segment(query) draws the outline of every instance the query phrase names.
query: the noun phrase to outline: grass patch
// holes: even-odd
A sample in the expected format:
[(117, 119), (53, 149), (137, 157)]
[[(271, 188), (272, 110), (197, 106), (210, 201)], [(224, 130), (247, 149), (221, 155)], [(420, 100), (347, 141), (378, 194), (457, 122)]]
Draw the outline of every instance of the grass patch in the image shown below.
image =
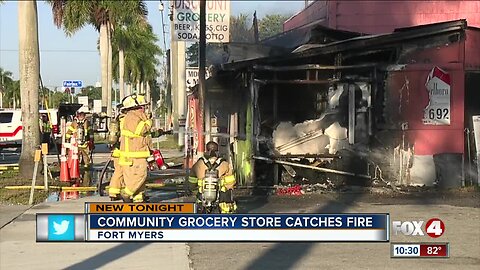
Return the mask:
[(154, 143), (154, 147), (161, 149), (175, 149), (179, 150), (184, 148), (178, 146), (176, 140), (174, 140), (174, 136), (172, 135), (164, 135), (166, 136), (166, 140), (156, 143)]
[[(31, 179), (25, 179), (20, 177), (17, 171), (2, 171), (0, 174), (0, 204), (14, 204), (27, 205), (29, 200), (30, 194), (30, 189), (20, 190), (8, 190), (3, 187), (8, 186), (31, 186)], [(35, 190), (34, 195), (34, 205), (45, 201), (48, 196), (48, 192), (43, 190)], [(36, 185), (43, 185), (43, 180), (37, 180)]]

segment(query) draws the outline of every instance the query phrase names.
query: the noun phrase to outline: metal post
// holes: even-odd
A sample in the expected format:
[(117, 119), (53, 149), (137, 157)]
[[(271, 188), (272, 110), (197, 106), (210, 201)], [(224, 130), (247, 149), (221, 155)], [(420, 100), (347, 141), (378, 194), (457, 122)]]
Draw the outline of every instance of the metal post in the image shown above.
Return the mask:
[(349, 118), (348, 139), (350, 144), (354, 144), (355, 142), (355, 121), (356, 116), (355, 99), (355, 84), (350, 84), (348, 85), (349, 95), (349, 107), (348, 105)]
[[(185, 69), (186, 71), (185, 50), (185, 41), (178, 41), (177, 44), (177, 93), (176, 91), (177, 97), (177, 107), (178, 121), (182, 120), (183, 123), (186, 117), (186, 76)], [(178, 129), (180, 132), (178, 135), (178, 146), (184, 146), (184, 135), (185, 127), (182, 122), (182, 125), (179, 124)]]
[[(273, 114), (273, 123), (277, 123), (278, 117), (278, 85), (274, 83), (273, 88)], [(274, 185), (278, 185), (280, 181), (280, 169), (279, 164), (275, 163), (273, 164), (274, 176), (273, 174)], [(275, 72), (273, 76), (274, 80), (277, 80), (277, 73)]]
[[(205, 76), (206, 58), (206, 0), (200, 0), (200, 24), (199, 47), (199, 107), (200, 121), (199, 130), (203, 134), (205, 130), (204, 129), (205, 116), (204, 111), (205, 102), (206, 84)], [(199, 135), (198, 154), (203, 156), (204, 148), (204, 142), (203, 135)]]
[(44, 190), (47, 191), (48, 191), (48, 166), (47, 159), (48, 149), (48, 145), (47, 143), (43, 143), (42, 146), (43, 165), (44, 183)]
[[(178, 43), (180, 42), (175, 40), (175, 29), (173, 21), (173, 16), (175, 16), (175, 1), (170, 1), (173, 15), (172, 15), (170, 23), (170, 57), (171, 65), (170, 63), (171, 71), (170, 69), (171, 83), (172, 110), (171, 110), (173, 121), (173, 130), (179, 130), (179, 121), (180, 114), (178, 106), (178, 93), (179, 89), (178, 80), (179, 76), (178, 75), (179, 72), (178, 67)], [(178, 142), (178, 134), (174, 134), (174, 140)]]

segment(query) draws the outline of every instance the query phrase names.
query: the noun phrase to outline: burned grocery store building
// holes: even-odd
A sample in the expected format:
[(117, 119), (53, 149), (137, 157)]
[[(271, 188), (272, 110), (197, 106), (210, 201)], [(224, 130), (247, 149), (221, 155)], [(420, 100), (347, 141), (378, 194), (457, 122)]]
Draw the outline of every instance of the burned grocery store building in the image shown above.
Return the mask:
[[(403, 185), (418, 185), (454, 187), (476, 181), (473, 165), (472, 134), (464, 131), (472, 129), (472, 115), (480, 115), (480, 51), (480, 28), (467, 26), (466, 19), (397, 29), (393, 33), (372, 35), (331, 29), (314, 23), (289, 31), (265, 41), (263, 46), (277, 46), (289, 49), (289, 53), (221, 64), (215, 67), (212, 77), (208, 78), (205, 109), (207, 139), (218, 140), (224, 155), (232, 158), (240, 184), (274, 184), (293, 181), (341, 181), (351, 184), (366, 184), (384, 179)], [(198, 118), (195, 91), (189, 98), (189, 128), (195, 129)]]

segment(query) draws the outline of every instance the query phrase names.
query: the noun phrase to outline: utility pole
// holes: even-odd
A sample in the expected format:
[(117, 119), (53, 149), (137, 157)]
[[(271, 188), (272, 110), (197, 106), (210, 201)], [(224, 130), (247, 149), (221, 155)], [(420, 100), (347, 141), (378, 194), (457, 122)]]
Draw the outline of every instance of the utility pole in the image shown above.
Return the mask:
[(206, 120), (205, 119), (205, 104), (206, 82), (205, 76), (206, 58), (206, 0), (200, 0), (200, 24), (199, 47), (199, 100), (200, 124), (199, 129), (200, 133), (198, 136), (198, 155), (203, 155), (205, 142), (204, 141), (204, 136), (205, 132), (204, 128)]
[[(170, 66), (171, 70), (170, 74), (171, 78), (171, 84), (172, 106), (172, 111), (171, 111), (173, 119), (173, 130), (179, 130), (178, 119), (179, 115), (178, 106), (178, 51), (178, 46), (177, 48), (178, 43), (175, 39), (174, 32), (175, 32), (174, 25), (174, 21), (173, 16), (175, 16), (174, 11), (175, 6), (175, 1), (171, 0), (170, 3), (171, 10), (170, 23), (170, 62), (171, 60)], [(178, 134), (174, 134), (174, 140), (178, 141)]]
[[(179, 134), (174, 134), (174, 138), (177, 142), (177, 146), (183, 146), (185, 141), (184, 134), (185, 125), (180, 125), (180, 120), (184, 122), (186, 115), (186, 95), (185, 62), (185, 41), (177, 40), (179, 41), (174, 41), (175, 37), (175, 30), (173, 17), (177, 14), (172, 14), (171, 27), (171, 42), (172, 80), (173, 107), (174, 125), (174, 130), (178, 130)], [(172, 13), (174, 13), (175, 6), (175, 1), (171, 1)]]

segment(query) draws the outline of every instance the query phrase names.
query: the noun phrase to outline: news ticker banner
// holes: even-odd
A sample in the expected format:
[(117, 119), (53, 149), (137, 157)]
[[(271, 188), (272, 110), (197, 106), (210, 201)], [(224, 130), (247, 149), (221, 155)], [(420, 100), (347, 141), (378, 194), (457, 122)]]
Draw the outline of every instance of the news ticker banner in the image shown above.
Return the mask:
[(391, 257), (394, 258), (449, 258), (450, 254), (450, 247), (448, 242), (446, 243), (435, 242), (433, 243), (391, 243)]
[(384, 242), (389, 241), (389, 214), (245, 214), (211, 215), (195, 214), (195, 203), (160, 203), (138, 204), (110, 203), (86, 203), (85, 208), (85, 214), (37, 214), (37, 241), (70, 241), (121, 242), (125, 241), (174, 242), (212, 241), (217, 242), (244, 241), (301, 241), (360, 242)]

